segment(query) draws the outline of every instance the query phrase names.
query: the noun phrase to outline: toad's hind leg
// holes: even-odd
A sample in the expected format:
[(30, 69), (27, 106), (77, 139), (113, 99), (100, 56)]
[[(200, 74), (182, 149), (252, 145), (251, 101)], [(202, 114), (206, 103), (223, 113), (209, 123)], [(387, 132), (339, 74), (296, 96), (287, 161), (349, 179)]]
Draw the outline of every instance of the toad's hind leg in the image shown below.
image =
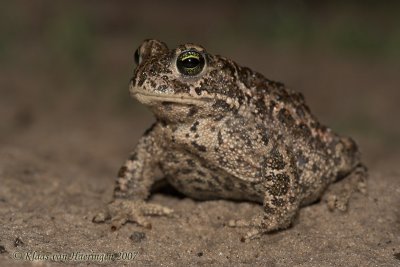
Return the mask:
[(240, 240), (247, 241), (259, 237), (265, 233), (287, 228), (291, 225), (299, 209), (300, 203), (298, 188), (298, 183), (295, 175), (293, 173), (282, 172), (284, 173), (272, 174), (272, 173), (266, 177), (265, 184), (266, 193), (265, 191), (263, 206), (264, 210), (263, 214), (255, 217), (251, 220), (231, 220), (228, 225), (232, 227), (247, 227), (251, 229)]
[(363, 194), (367, 194), (367, 181), (368, 175), (367, 168), (361, 163), (354, 167), (354, 168), (347, 176), (333, 184), (330, 185), (323, 199), (326, 201), (328, 207), (331, 211), (336, 210), (345, 211), (347, 210), (349, 201), (354, 192), (359, 192)]

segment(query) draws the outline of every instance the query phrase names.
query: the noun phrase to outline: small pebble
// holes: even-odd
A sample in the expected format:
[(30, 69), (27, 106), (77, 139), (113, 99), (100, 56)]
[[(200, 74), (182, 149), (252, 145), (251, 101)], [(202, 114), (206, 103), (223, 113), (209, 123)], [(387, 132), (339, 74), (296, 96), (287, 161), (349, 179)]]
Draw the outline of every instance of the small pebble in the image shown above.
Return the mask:
[(17, 247), (25, 245), (24, 244), (24, 243), (21, 239), (20, 237), (17, 237), (14, 242), (14, 246)]
[(137, 231), (133, 232), (131, 236), (130, 237), (131, 240), (136, 243), (140, 242), (145, 239), (146, 239), (146, 234), (143, 232), (135, 232)]
[(392, 255), (394, 256), (397, 260), (400, 260), (400, 253), (396, 253)]

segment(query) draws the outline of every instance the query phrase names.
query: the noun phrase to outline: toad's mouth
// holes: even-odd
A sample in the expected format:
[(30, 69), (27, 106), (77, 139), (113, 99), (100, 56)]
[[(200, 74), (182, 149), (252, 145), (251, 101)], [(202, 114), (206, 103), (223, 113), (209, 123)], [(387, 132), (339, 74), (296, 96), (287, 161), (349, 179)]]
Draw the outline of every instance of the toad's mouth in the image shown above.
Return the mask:
[(137, 99), (139, 101), (145, 104), (164, 102), (179, 104), (188, 105), (193, 105), (204, 104), (211, 101), (212, 99), (205, 97), (198, 98), (187, 95), (177, 94), (178, 95), (164, 94), (157, 94), (148, 92), (137, 88), (138, 87), (133, 87), (131, 90), (131, 95)]

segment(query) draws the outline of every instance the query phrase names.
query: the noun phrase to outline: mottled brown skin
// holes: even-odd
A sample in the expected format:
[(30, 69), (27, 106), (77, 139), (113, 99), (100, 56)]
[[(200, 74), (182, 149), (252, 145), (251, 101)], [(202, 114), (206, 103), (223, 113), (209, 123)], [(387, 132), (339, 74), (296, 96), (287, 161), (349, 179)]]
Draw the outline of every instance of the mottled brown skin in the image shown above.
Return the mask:
[[(158, 120), (141, 138), (135, 150), (119, 172), (115, 187), (114, 200), (108, 207), (108, 211), (97, 216), (95, 222), (111, 218), (113, 228), (118, 228), (127, 221), (134, 221), (142, 225), (150, 226), (144, 215), (167, 215), (172, 213), (172, 209), (145, 202), (156, 179), (155, 170), (160, 169), (164, 179), (179, 191), (192, 198), (205, 200), (218, 198), (262, 202), (264, 213), (252, 219), (242, 219), (228, 222), (229, 226), (249, 227), (249, 231), (242, 239), (247, 240), (268, 232), (289, 227), (300, 207), (320, 199), (330, 184), (341, 179), (344, 186), (327, 194), (327, 201), (330, 208), (346, 209), (348, 200), (355, 189), (365, 193), (365, 169), (361, 163), (357, 146), (352, 139), (337, 135), (329, 128), (320, 124), (310, 112), (301, 93), (290, 90), (280, 83), (272, 81), (246, 67), (242, 67), (227, 58), (210, 54), (199, 45), (185, 44), (171, 50), (162, 42), (155, 40), (147, 40), (137, 49), (138, 63), (130, 87), (130, 92), (136, 99), (150, 108)], [(183, 75), (176, 66), (177, 57), (186, 50), (198, 51), (205, 58), (205, 67), (196, 75)]]

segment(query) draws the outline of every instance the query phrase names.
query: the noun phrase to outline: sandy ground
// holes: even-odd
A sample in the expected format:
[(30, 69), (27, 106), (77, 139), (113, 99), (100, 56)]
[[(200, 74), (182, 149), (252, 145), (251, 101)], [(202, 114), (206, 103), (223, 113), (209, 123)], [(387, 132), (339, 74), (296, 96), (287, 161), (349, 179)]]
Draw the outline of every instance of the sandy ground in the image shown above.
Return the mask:
[[(260, 239), (243, 244), (239, 239), (245, 230), (228, 228), (225, 224), (229, 219), (246, 218), (261, 212), (261, 207), (255, 204), (230, 202), (224, 200), (199, 202), (173, 194), (157, 193), (150, 200), (175, 209), (178, 216), (174, 218), (151, 218), (152, 229), (146, 229), (130, 224), (115, 232), (110, 231), (109, 225), (91, 223), (92, 216), (111, 198), (113, 181), (107, 174), (116, 167), (100, 155), (95, 156), (86, 151), (81, 143), (76, 143), (62, 152), (71, 156), (60, 155), (56, 152), (42, 153), (19, 147), (2, 147), (0, 154), (0, 175), (1, 179), (0, 196), (0, 261), (2, 266), (17, 266), (66, 264), (93, 265), (102, 264), (168, 266), (233, 266), (255, 265), (274, 266), (400, 266), (400, 185), (399, 172), (374, 167), (370, 169), (369, 196), (355, 195), (348, 213), (331, 213), (323, 202), (303, 208), (292, 228), (264, 236)], [(103, 254), (118, 255), (114, 260), (98, 258)], [(97, 259), (87, 260), (88, 255), (95, 255)], [(90, 143), (90, 136), (82, 137), (88, 139), (82, 143)], [(48, 257), (39, 261), (39, 257)]]

